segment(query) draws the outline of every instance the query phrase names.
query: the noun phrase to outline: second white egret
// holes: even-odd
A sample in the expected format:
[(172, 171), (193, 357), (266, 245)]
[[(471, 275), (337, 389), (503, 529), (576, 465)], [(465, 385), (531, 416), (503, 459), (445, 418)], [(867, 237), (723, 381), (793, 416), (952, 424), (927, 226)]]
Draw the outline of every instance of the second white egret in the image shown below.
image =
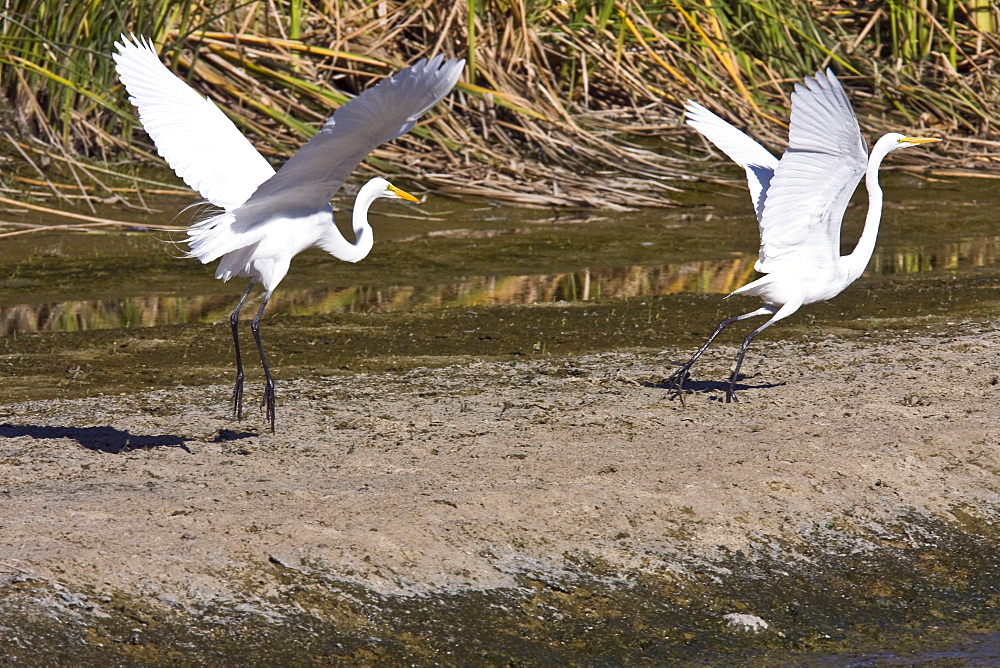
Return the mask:
[[(877, 171), (883, 159), (890, 151), (940, 140), (935, 138), (911, 137), (896, 133), (886, 134), (876, 142), (869, 157), (854, 111), (837, 77), (829, 69), (806, 78), (804, 84), (796, 84), (793, 92), (788, 146), (780, 161), (757, 142), (701, 105), (689, 100), (685, 106), (687, 122), (746, 171), (751, 200), (759, 222), (760, 238), (759, 257), (753, 268), (765, 275), (733, 291), (731, 295), (757, 296), (765, 302), (763, 308), (722, 321), (700, 349), (665, 381), (683, 398), (683, 384), (690, 376), (690, 369), (721, 331), (733, 323), (758, 316), (772, 316), (744, 339), (728, 383), (725, 402), (738, 401), (735, 386), (748, 346), (762, 331), (807, 304), (828, 300), (842, 292), (863, 273), (874, 251), (883, 202)], [(840, 232), (843, 215), (861, 177), (864, 176), (870, 202), (863, 231), (852, 253), (840, 256)]]

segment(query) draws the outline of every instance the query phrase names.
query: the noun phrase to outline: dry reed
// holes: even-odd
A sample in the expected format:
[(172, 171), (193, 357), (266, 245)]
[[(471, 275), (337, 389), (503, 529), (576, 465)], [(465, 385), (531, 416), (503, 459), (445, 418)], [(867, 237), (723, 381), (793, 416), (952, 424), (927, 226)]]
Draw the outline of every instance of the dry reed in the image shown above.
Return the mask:
[(594, 206), (613, 209), (670, 205), (672, 188), (703, 171), (690, 157), (703, 144), (678, 121), (682, 99), (695, 97), (776, 147), (783, 146), (790, 84), (818, 68), (832, 66), (849, 86), (866, 133), (899, 128), (948, 138), (940, 151), (915, 154), (909, 159), (933, 161), (936, 170), (1000, 173), (1000, 42), (996, 33), (997, 6), (942, 0), (934, 6), (905, 0), (864, 7), (840, 1), (769, 0), (741, 3), (712, 3), (704, 0), (535, 2), (527, 0), (455, 0), (441, 3), (305, 0), (237, 3), (218, 10), (208, 3), (163, 0), (147, 3), (92, 3), (119, 8), (97, 16), (71, 15), (91, 29), (58, 33), (46, 0), (12, 0), (6, 13), (35, 11), (39, 26), (19, 16), (0, 30), (0, 78), (21, 129), (46, 143), (7, 140), (31, 164), (29, 147), (59, 156), (60, 174), (74, 183), (56, 186), (39, 166), (27, 170), (52, 193), (121, 197), (92, 164), (70, 156), (96, 156), (111, 161), (128, 152), (145, 159), (153, 153), (110, 69), (109, 51), (119, 29), (149, 33), (176, 72), (219, 103), (265, 154), (278, 160), (292, 153), (336, 107), (385, 75), (436, 51), (469, 59), (466, 75), (458, 89), (408, 136), (376, 151), (361, 167), (365, 176), (375, 172), (415, 181), (446, 195), (536, 206)]

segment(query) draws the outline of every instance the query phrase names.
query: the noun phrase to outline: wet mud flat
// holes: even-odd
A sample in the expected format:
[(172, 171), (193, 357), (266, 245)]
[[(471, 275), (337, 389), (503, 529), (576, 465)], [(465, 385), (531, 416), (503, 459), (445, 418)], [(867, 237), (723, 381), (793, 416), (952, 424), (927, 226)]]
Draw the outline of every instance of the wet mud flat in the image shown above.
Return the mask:
[[(757, 228), (746, 217), (745, 194), (675, 214), (532, 216), (490, 207), (378, 222), (379, 251), (357, 266), (304, 252), (277, 294), (262, 328), (278, 381), (278, 434), (270, 436), (256, 410), (238, 424), (228, 414), (233, 348), (226, 319), (242, 287), (213, 281), (210, 269), (181, 259), (171, 240), (137, 232), (124, 235), (14, 237), (0, 261), (4, 383), (0, 384), (0, 661), (19, 665), (266, 664), (290, 665), (736, 663), (848, 665), (1000, 656), (1000, 590), (997, 539), (1000, 363), (995, 205), (927, 206), (961, 192), (991, 198), (981, 186), (906, 180), (896, 185), (910, 200), (886, 205), (886, 225), (869, 275), (830, 303), (814, 306), (760, 336), (747, 359), (739, 406), (723, 404), (723, 383), (743, 331), (725, 333), (697, 367), (685, 408), (661, 381), (723, 317), (757, 308), (755, 300), (720, 299), (752, 273)], [(250, 363), (246, 405), (253, 408), (261, 377)]]
[(302, 375), (280, 373), (278, 434), (269, 436), (255, 411), (240, 424), (228, 417), (229, 384), (191, 385), (7, 403), (0, 407), (0, 598), (0, 656), (11, 663), (199, 663), (210, 661), (273, 663), (578, 663), (759, 661), (781, 664), (888, 652), (899, 659), (1000, 629), (1000, 331), (980, 321), (952, 320), (928, 329), (792, 329), (788, 339), (761, 341), (748, 359), (739, 404), (724, 404), (723, 382), (736, 349), (723, 344), (705, 354), (683, 408), (662, 383), (672, 361), (690, 350), (638, 346), (612, 352), (544, 352), (483, 358), (458, 354)]

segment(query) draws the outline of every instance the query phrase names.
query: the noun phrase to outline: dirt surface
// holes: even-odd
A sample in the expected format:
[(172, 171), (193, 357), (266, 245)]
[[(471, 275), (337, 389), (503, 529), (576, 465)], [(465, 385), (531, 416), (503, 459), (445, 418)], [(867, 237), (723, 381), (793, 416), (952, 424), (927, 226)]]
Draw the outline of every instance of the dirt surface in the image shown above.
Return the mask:
[[(143, 600), (151, 609), (190, 611), (221, 604), (267, 616), (282, 613), (283, 574), (311, 574), (385, 596), (412, 596), (518, 587), (520, 575), (574, 573), (582, 563), (599, 564), (602, 577), (627, 581), (646, 574), (681, 582), (733, 553), (769, 555), (789, 563), (809, 561), (821, 550), (866, 553), (890, 532), (901, 547), (917, 547), (927, 536), (898, 530), (918, 518), (989, 535), (1000, 515), (1000, 332), (980, 324), (963, 324), (936, 333), (832, 334), (820, 341), (762, 343), (748, 358), (738, 404), (723, 404), (723, 381), (736, 349), (722, 345), (705, 354), (683, 408), (662, 384), (670, 360), (689, 351), (636, 351), (508, 362), (461, 360), (444, 367), (279, 382), (277, 434), (269, 435), (256, 409), (240, 424), (228, 415), (230, 386), (211, 386), (82, 399), (38, 401), (0, 407), (0, 589), (48, 587), (54, 607), (78, 605), (99, 617), (121, 595)], [(248, 404), (255, 408), (256, 384), (249, 383)]]

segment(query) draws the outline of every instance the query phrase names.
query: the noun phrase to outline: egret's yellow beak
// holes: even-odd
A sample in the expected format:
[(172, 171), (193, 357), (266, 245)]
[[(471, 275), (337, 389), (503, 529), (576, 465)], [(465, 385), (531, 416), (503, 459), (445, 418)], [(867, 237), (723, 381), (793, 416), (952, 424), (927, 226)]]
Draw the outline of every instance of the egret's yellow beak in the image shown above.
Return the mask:
[(398, 197), (408, 201), (417, 202), (421, 201), (416, 197), (392, 185), (388, 185), (387, 189), (393, 193)]
[(918, 144), (938, 142), (942, 140), (938, 138), (908, 137), (904, 137), (899, 140), (900, 143), (911, 144)]

